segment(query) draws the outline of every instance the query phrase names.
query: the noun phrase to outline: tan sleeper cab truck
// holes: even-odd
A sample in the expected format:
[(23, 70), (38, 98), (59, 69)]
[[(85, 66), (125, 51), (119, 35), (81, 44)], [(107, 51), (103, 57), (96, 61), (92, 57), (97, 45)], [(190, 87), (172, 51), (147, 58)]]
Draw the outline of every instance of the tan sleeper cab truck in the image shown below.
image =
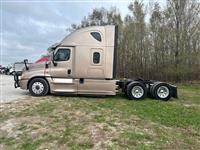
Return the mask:
[(32, 64), (27, 67), (27, 60), (24, 61), (25, 67), (22, 72), (16, 72), (14, 77), (15, 81), (15, 88), (19, 87), (22, 89), (28, 89), (33, 96), (43, 96), (49, 93), (60, 93), (80, 95), (82, 94), (87, 95), (115, 95), (121, 89), (122, 92), (126, 94), (129, 99), (142, 99), (148, 96), (158, 99), (167, 100), (173, 97), (177, 97), (177, 87), (167, 83), (155, 81), (139, 79), (135, 80), (131, 79), (123, 80), (115, 80), (116, 68), (117, 70), (116, 62), (117, 40), (117, 26), (108, 25), (110, 26), (94, 26), (80, 29), (75, 31), (67, 36), (59, 43), (51, 46), (52, 52), (51, 61), (43, 63)]

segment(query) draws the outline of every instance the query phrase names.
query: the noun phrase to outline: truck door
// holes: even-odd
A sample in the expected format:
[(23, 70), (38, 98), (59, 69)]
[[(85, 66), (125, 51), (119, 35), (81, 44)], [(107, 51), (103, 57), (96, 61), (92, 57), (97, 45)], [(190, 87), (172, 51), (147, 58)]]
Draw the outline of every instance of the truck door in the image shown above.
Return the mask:
[(77, 91), (77, 84), (76, 80), (73, 79), (73, 71), (74, 53), (74, 48), (72, 47), (59, 47), (55, 50), (54, 55), (54, 65), (52, 62), (50, 70), (50, 75), (52, 79), (52, 92), (59, 92), (76, 93)]

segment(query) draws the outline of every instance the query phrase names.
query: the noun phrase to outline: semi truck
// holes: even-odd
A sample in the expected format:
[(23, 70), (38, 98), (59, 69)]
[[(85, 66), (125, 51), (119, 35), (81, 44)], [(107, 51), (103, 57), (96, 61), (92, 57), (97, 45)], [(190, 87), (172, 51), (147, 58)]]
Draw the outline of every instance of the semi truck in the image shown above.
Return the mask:
[(128, 79), (118, 80), (116, 79), (117, 61), (117, 26), (111, 25), (105, 26), (93, 26), (79, 29), (66, 36), (60, 43), (55, 44), (49, 48), (52, 52), (50, 60), (46, 62), (34, 64), (27, 66), (27, 60), (24, 61), (25, 67), (22, 72), (18, 72), (14, 75), (15, 87), (19, 87), (23, 89), (29, 90), (30, 94), (34, 96), (44, 96), (49, 93), (56, 94), (62, 93), (66, 94), (83, 95), (115, 95), (120, 91), (126, 95), (131, 100), (135, 99), (136, 100), (144, 99), (146, 97), (150, 97), (162, 100), (168, 100), (172, 97), (177, 98), (177, 87), (171, 84), (164, 82), (151, 80), (137, 79)]

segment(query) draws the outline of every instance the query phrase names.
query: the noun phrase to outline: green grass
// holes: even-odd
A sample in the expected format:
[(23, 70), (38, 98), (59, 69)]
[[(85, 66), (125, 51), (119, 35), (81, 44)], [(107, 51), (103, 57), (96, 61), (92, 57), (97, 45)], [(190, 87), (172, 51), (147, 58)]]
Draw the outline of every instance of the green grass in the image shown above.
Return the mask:
[(42, 102), (44, 103), (40, 103), (40, 104), (33, 107), (28, 108), (22, 111), (17, 113), (16, 116), (18, 116), (18, 117), (26, 115), (27, 116), (34, 116), (36, 115), (45, 116), (52, 112), (56, 107), (54, 103), (48, 102)]
[(137, 114), (140, 118), (150, 120), (157, 123), (167, 126), (181, 127), (186, 128), (190, 126), (194, 128), (199, 129), (200, 125), (200, 119), (199, 110), (192, 108), (187, 108), (183, 106), (169, 102), (164, 102), (158, 101), (156, 102), (152, 100), (149, 100), (147, 101), (131, 103), (130, 103), (126, 105), (116, 106), (119, 110), (124, 111), (124, 112), (127, 116), (131, 114)]
[(35, 142), (28, 141), (21, 145), (21, 149), (28, 150), (33, 150), (37, 148), (43, 141), (44, 140), (39, 140), (41, 139), (34, 141)]
[(26, 150), (43, 149), (114, 149), (136, 149), (140, 150), (153, 149), (199, 149), (200, 145), (200, 85), (182, 85), (184, 84), (178, 86), (179, 99), (172, 99), (166, 102), (151, 99), (147, 99), (140, 101), (132, 101), (128, 100), (122, 95), (103, 98), (81, 97), (52, 96), (37, 98), (32, 98), (32, 100), (19, 102), (14, 104), (4, 104), (5, 106), (0, 113), (1, 118), (0, 129), (0, 143), (4, 149), (22, 149)]

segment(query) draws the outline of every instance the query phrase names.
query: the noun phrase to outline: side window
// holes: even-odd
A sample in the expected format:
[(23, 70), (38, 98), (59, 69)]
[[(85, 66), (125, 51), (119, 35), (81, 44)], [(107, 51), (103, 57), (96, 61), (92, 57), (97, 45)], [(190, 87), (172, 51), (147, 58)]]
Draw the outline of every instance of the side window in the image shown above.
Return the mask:
[(102, 41), (101, 36), (99, 32), (92, 32), (89, 34), (91, 34), (93, 38), (100, 42)]
[(98, 52), (94, 52), (93, 55), (93, 63), (95, 64), (99, 64), (100, 62), (100, 53)]
[(55, 55), (54, 58), (55, 61), (66, 61), (70, 59), (70, 49), (61, 48), (59, 49), (58, 50)]

